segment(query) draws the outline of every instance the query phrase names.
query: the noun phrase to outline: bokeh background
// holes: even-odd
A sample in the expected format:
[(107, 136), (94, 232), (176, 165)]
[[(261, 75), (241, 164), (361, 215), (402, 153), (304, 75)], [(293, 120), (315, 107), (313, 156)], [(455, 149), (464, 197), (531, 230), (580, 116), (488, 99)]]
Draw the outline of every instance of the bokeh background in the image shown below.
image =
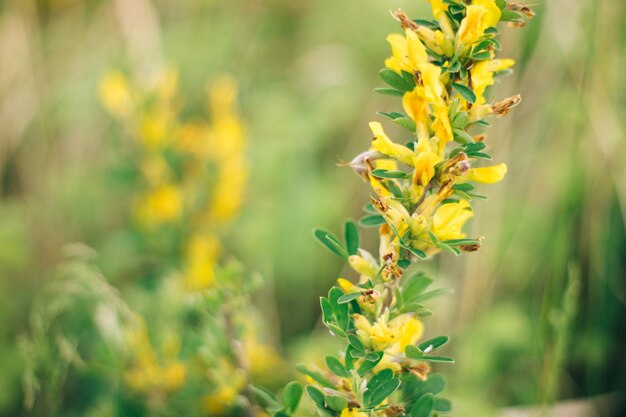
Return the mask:
[[(224, 71), (239, 80), (239, 109), (247, 130), (250, 177), (243, 210), (226, 241), (227, 252), (238, 258), (248, 271), (262, 273), (267, 283), (256, 295), (256, 304), (270, 324), (276, 345), (295, 363), (317, 354), (319, 308), (318, 299), (342, 272), (342, 265), (313, 241), (311, 228), (321, 226), (338, 232), (345, 217), (358, 218), (368, 190), (351, 171), (335, 166), (366, 147), (370, 139), (366, 124), (377, 112), (394, 110), (398, 100), (371, 93), (381, 84), (376, 75), (389, 51), (384, 37), (398, 28), (388, 12), (400, 7), (414, 17), (428, 13), (428, 4), (418, 0), (301, 1), (287, 0), (0, 0), (0, 416), (23, 416), (21, 378), (24, 363), (17, 340), (27, 332), (31, 304), (63, 257), (62, 248), (70, 242), (84, 242), (101, 254), (99, 268), (112, 277), (133, 255), (115, 232), (123, 205), (111, 171), (117, 156), (113, 144), (116, 132), (98, 97), (99, 80), (114, 67), (146, 72), (159, 65), (178, 70), (185, 107), (191, 109), (203, 106), (206, 82)], [(523, 29), (503, 28), (503, 56), (516, 59), (515, 73), (497, 86), (496, 99), (522, 92), (523, 102), (508, 117), (496, 120), (488, 133), (493, 155), (510, 167), (505, 181), (486, 190), (490, 200), (478, 204), (469, 234), (487, 237), (482, 251), (461, 257), (443, 254), (425, 265), (443, 287), (455, 288), (454, 294), (437, 300), (436, 315), (426, 321), (428, 335), (451, 333), (449, 352), (458, 363), (446, 369), (457, 416), (515, 415), (557, 400), (559, 416), (613, 415), (606, 409), (622, 400), (626, 379), (626, 21), (626, 3), (619, 0), (539, 0), (533, 5), (538, 15)]]

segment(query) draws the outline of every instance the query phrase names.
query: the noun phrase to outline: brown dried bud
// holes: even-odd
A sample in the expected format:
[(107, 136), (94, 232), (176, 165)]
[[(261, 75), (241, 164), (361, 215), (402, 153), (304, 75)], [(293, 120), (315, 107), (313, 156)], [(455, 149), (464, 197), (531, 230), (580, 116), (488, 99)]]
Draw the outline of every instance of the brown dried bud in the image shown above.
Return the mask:
[(507, 115), (510, 111), (510, 110), (521, 102), (521, 95), (515, 95), (497, 103), (492, 106), (492, 114), (499, 116)]
[(400, 10), (402, 9), (398, 9), (393, 15), (401, 24), (402, 28), (406, 30), (407, 28), (411, 29), (415, 31), (419, 28), (419, 25), (418, 25), (408, 17), (405, 13)]
[(484, 142), (485, 138), (486, 140), (486, 135), (484, 134), (473, 135), (473, 140), (476, 142)]
[(528, 6), (524, 4), (520, 3), (507, 3), (507, 9), (520, 12), (522, 13), (529, 19), (533, 18), (535, 16), (535, 12)]
[(408, 369), (412, 373), (422, 381), (426, 381), (431, 370), (430, 366), (425, 362), (421, 362), (414, 366)]
[(383, 411), (386, 417), (395, 417), (397, 416), (405, 413), (405, 409), (401, 406), (396, 405), (392, 405), (388, 407)]

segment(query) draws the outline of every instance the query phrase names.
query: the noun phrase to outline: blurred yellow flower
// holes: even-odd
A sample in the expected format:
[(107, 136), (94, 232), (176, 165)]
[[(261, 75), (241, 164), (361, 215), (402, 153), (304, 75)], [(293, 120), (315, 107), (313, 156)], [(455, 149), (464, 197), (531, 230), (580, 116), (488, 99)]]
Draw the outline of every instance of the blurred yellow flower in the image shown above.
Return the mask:
[(99, 85), (99, 90), (100, 98), (105, 107), (110, 113), (119, 118), (124, 118), (129, 116), (133, 112), (135, 107), (134, 94), (131, 89), (125, 76), (120, 71), (111, 71), (103, 76)]
[(177, 186), (171, 184), (167, 184), (158, 187), (154, 190), (149, 192), (143, 199), (139, 201), (137, 208), (137, 215), (140, 223), (149, 227), (172, 222), (180, 218), (183, 208), (183, 199), (181, 191)]

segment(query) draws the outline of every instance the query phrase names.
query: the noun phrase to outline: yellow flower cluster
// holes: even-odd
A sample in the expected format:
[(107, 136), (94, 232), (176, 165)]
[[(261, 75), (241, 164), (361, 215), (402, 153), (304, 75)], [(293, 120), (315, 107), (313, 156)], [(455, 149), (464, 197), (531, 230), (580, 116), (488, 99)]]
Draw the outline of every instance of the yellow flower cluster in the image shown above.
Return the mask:
[(172, 392), (177, 390), (185, 383), (187, 368), (178, 358), (180, 347), (180, 341), (175, 335), (171, 334), (166, 338), (159, 351), (155, 350), (149, 338), (148, 330), (144, 321), (141, 317), (137, 317), (135, 323), (126, 330), (126, 337), (129, 351), (132, 352), (133, 362), (130, 368), (125, 373), (125, 380), (128, 385), (137, 392), (155, 394)]
[[(379, 75), (389, 87), (378, 89), (380, 93), (401, 97), (402, 112), (384, 112), (378, 113), (405, 129), (404, 139), (392, 140), (378, 121), (368, 124), (373, 136), (370, 148), (348, 163), (371, 187), (370, 203), (363, 208), (368, 214), (359, 221), (362, 227), (378, 226), (379, 240), (378, 257), (360, 247), (359, 228), (352, 220), (345, 223), (344, 243), (331, 233), (317, 228), (313, 233), (322, 244), (346, 261), (359, 277), (356, 284), (342, 277), (321, 301), (323, 322), (334, 335), (345, 339), (347, 346), (342, 357), (326, 356), (328, 371), (323, 377), (305, 367), (300, 369), (317, 385), (306, 388), (321, 415), (344, 417), (422, 415), (451, 411), (446, 399), (435, 404), (431, 393), (413, 394), (425, 380), (442, 377), (430, 373), (430, 362), (453, 363), (452, 358), (431, 353), (447, 343), (449, 338), (443, 335), (420, 341), (424, 333), (423, 316), (432, 313), (421, 304), (438, 292), (424, 292), (433, 281), (426, 275), (409, 270), (412, 263), (444, 250), (457, 254), (480, 249), (481, 238), (468, 238), (462, 228), (473, 215), (471, 201), (485, 197), (475, 192), (476, 183), (493, 184), (505, 178), (507, 167), (504, 163), (481, 166), (481, 160), (490, 160), (484, 135), (476, 130), (489, 125), (485, 117), (504, 115), (521, 100), (518, 95), (492, 105), (488, 101), (488, 88), (515, 63), (511, 60), (495, 58), (499, 47), (497, 23), (504, 20), (518, 26), (533, 15), (529, 8), (501, 0), (430, 0), (434, 19), (411, 20), (401, 10), (394, 13), (404, 32), (387, 36), (392, 51)], [(401, 385), (405, 388), (403, 395), (395, 394)]]
[[(485, 89), (494, 83), (494, 75), (512, 66), (514, 61), (507, 59), (495, 59), (495, 50), (488, 43), (491, 36), (485, 32), (499, 21), (501, 12), (494, 0), (474, 0), (466, 9), (466, 14), (454, 36), (451, 23), (446, 14), (449, 5), (439, 0), (432, 0), (432, 12), (442, 28), (434, 31), (411, 21), (401, 12), (396, 13), (404, 29), (404, 34), (392, 34), (387, 39), (391, 46), (392, 54), (385, 62), (386, 68), (394, 72), (402, 82), (409, 82), (414, 86), (402, 94), (402, 106), (407, 116), (391, 118), (401, 119), (414, 133), (414, 139), (405, 145), (392, 141), (378, 122), (370, 122), (373, 139), (370, 151), (353, 161), (353, 166), (368, 179), (375, 194), (371, 204), (390, 227), (381, 227), (381, 240), (388, 245), (380, 253), (398, 252), (401, 241), (427, 255), (438, 252), (442, 248), (437, 242), (464, 240), (463, 224), (474, 215), (466, 193), (459, 192), (465, 183), (474, 182), (492, 184), (502, 180), (508, 170), (504, 163), (485, 167), (473, 167), (484, 153), (470, 153), (458, 148), (453, 153), (447, 145), (455, 141), (462, 143), (479, 143), (484, 147), (484, 135), (471, 137), (465, 129), (483, 123), (483, 117), (492, 114), (505, 114), (511, 104), (504, 111), (486, 103)], [(452, 63), (482, 44), (486, 44), (482, 60), (473, 62), (459, 72), (452, 73)], [(429, 52), (441, 54), (440, 60), (436, 62), (429, 56)], [(377, 271), (380, 267), (376, 262), (370, 262), (372, 271)], [(455, 200), (455, 194), (463, 196)]]
[(181, 249), (184, 279), (188, 290), (203, 290), (214, 285), (214, 269), (221, 252), (219, 232), (238, 212), (243, 200), (248, 172), (245, 155), (246, 148), (245, 131), (235, 109), (237, 88), (233, 79), (227, 76), (218, 77), (210, 86), (207, 99), (211, 120), (187, 121), (180, 118), (181, 105), (178, 96), (178, 75), (171, 71), (160, 74), (149, 86), (141, 88), (134, 86), (119, 72), (112, 72), (103, 78), (100, 88), (101, 99), (108, 111), (121, 121), (138, 146), (140, 157), (139, 169), (143, 183), (141, 195), (137, 198), (135, 209), (137, 224), (148, 233), (163, 227), (173, 227), (185, 231)]

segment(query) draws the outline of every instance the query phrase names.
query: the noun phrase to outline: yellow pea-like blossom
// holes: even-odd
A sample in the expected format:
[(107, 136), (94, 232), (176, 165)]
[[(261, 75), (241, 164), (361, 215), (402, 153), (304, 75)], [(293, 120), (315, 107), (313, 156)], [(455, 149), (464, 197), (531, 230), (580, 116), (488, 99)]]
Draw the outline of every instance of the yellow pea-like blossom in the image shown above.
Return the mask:
[(464, 238), (465, 234), (462, 232), (462, 228), (466, 221), (473, 217), (473, 211), (472, 211), (469, 203), (465, 200), (460, 200), (459, 202), (455, 203), (444, 204), (437, 209), (433, 217), (433, 222), (431, 228), (431, 232), (441, 241)]
[(503, 179), (507, 172), (507, 168), (506, 164), (502, 163), (494, 166), (477, 168), (469, 169), (465, 175), (464, 174), (464, 179), (477, 182), (489, 184), (497, 183)]
[(372, 148), (386, 155), (390, 156), (407, 165), (411, 165), (412, 164), (414, 152), (405, 146), (392, 142), (385, 133), (380, 123), (376, 122), (372, 122), (368, 125), (374, 135), (374, 139), (372, 142)]
[(458, 32), (457, 37), (459, 43), (467, 46), (472, 44), (479, 40), (483, 35), (486, 29), (496, 25), (501, 16), (501, 12), (494, 0), (473, 0), (471, 5), (467, 6), (466, 16), (462, 21)]
[(476, 96), (476, 100), (475, 104), (478, 105), (485, 103), (484, 93), (486, 88), (494, 84), (493, 73), (504, 70), (514, 65), (514, 61), (511, 59), (495, 59), (493, 60), (481, 61), (475, 64), (470, 70), (473, 89)]
[(354, 318), (355, 326), (357, 330), (357, 334), (365, 346), (367, 346), (376, 351), (385, 350), (393, 354), (397, 354), (402, 353), (407, 346), (414, 343), (423, 335), (423, 325), (421, 321), (412, 315), (406, 314), (401, 315), (389, 321), (386, 315), (381, 316), (372, 324), (365, 316), (356, 314)]

